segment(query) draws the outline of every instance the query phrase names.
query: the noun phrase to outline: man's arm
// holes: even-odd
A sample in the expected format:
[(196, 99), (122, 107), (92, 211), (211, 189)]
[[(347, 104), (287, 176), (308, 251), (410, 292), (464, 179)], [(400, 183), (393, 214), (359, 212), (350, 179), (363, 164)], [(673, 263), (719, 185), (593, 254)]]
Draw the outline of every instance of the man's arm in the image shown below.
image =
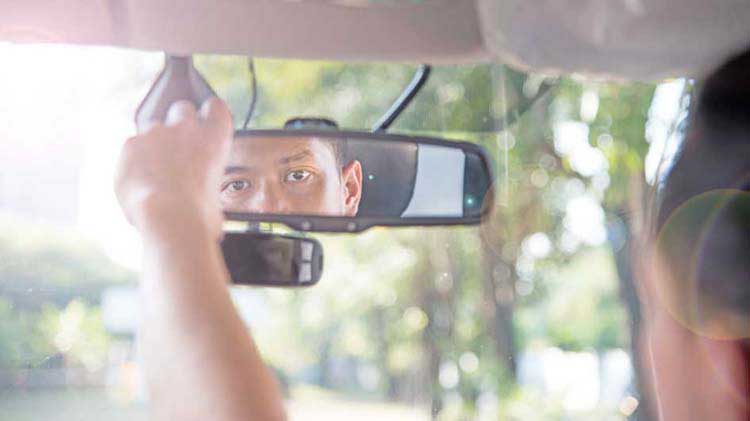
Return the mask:
[(171, 108), (166, 126), (157, 125), (143, 134), (128, 140), (122, 155), (116, 185), (118, 197), (128, 218), (142, 232), (144, 244), (143, 277), (140, 288), (143, 310), (143, 325), (140, 331), (140, 344), (144, 358), (147, 383), (155, 417), (161, 420), (274, 420), (285, 419), (283, 404), (275, 379), (265, 366), (231, 300), (226, 283), (229, 276), (223, 262), (219, 246), (221, 211), (218, 207), (218, 180), (223, 169), (232, 132), (231, 117), (223, 102), (214, 99), (202, 108), (199, 116), (189, 104), (179, 103)]

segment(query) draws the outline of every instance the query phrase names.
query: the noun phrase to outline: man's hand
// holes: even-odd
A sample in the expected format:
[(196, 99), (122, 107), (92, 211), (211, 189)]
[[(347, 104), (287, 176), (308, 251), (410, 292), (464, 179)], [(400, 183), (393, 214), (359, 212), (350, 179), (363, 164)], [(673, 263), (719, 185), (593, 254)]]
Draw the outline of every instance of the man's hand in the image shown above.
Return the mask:
[(197, 112), (191, 103), (182, 100), (171, 105), (165, 124), (155, 122), (150, 127), (140, 128), (141, 133), (127, 140), (121, 155), (115, 183), (116, 194), (128, 220), (146, 235), (172, 220), (182, 220), (185, 213), (193, 213), (189, 216), (193, 221), (197, 217), (215, 238), (220, 235), (223, 217), (219, 199), (219, 184), (229, 153), (233, 131), (231, 114), (224, 102), (218, 99), (210, 99)]
[(219, 203), (219, 183), (228, 157), (233, 130), (230, 113), (223, 102), (213, 99), (204, 104), (199, 113), (187, 102), (178, 102), (171, 107), (166, 122), (142, 129), (142, 133), (128, 140), (123, 149), (115, 185), (117, 196), (127, 217), (143, 234), (144, 253), (142, 278), (140, 283), (142, 326), (138, 333), (151, 404), (152, 418), (158, 420), (285, 420), (283, 401), (274, 377), (264, 364), (232, 302), (226, 283), (229, 278), (217, 239), (221, 232), (222, 213)]

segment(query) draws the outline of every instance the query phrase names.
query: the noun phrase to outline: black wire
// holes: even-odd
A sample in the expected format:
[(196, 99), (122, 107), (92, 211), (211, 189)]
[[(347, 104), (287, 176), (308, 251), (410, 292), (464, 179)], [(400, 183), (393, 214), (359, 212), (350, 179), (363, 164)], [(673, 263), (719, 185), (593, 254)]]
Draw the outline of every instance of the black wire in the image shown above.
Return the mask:
[(517, 106), (506, 112), (506, 114), (500, 118), (493, 119), (491, 130), (496, 131), (504, 130), (517, 122), (525, 113), (542, 99), (556, 84), (548, 82), (543, 82), (534, 97), (522, 102)]
[(371, 131), (378, 132), (385, 132), (401, 114), (411, 102), (428, 80), (431, 70), (431, 66), (423, 64), (417, 70), (409, 85), (404, 89), (402, 93), (381, 118), (373, 127)]
[(251, 99), (249, 107), (247, 112), (245, 118), (243, 125), (243, 130), (247, 130), (255, 109), (257, 100), (257, 84), (255, 68), (253, 59), (249, 57), (249, 63), (248, 70), (250, 71), (251, 81)]

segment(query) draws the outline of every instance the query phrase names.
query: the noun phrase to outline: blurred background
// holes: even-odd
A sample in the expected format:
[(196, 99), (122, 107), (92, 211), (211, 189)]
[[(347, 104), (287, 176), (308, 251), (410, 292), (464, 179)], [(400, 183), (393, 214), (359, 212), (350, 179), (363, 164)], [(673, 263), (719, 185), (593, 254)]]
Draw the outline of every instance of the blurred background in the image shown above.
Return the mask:
[[(633, 233), (643, 226), (644, 206), (661, 160), (675, 149), (674, 124), (683, 116), (690, 83), (675, 79), (658, 84), (599, 82), (574, 76), (556, 79), (516, 72), (501, 65), (436, 66), (427, 87), (390, 131), (443, 137), (482, 143), (494, 158), (496, 202), (490, 219), (480, 227), (372, 229), (360, 235), (317, 235), (326, 250), (325, 272), (318, 286), (302, 290), (234, 288), (233, 297), (264, 355), (284, 386), (292, 419), (465, 420), (634, 420), (649, 403), (639, 392), (639, 365), (630, 338), (640, 327), (628, 246)], [(148, 401), (141, 379), (135, 337), (139, 318), (137, 288), (140, 243), (120, 213), (111, 188), (114, 165), (122, 142), (134, 133), (133, 112), (162, 66), (162, 54), (108, 48), (0, 44), (0, 288), (0, 412), (2, 420), (147, 420)], [(412, 64), (342, 63), (255, 59), (259, 101), (251, 128), (279, 127), (292, 116), (331, 117), (343, 127), (368, 130), (396, 98), (417, 67)], [(247, 57), (199, 56), (195, 63), (221, 97), (228, 101), (239, 126), (251, 97)]]

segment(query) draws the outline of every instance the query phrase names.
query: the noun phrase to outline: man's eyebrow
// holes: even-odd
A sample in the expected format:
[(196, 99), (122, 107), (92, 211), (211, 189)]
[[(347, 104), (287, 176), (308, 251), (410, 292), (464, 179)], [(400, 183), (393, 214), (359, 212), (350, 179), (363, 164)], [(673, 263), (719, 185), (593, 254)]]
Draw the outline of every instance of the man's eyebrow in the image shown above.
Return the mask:
[(312, 156), (312, 152), (308, 149), (306, 149), (301, 151), (290, 156), (285, 157), (278, 160), (277, 162), (280, 164), (287, 164), (291, 162), (296, 161)]
[(226, 175), (235, 173), (239, 173), (248, 171), (251, 168), (247, 166), (229, 166), (225, 168), (224, 174)]

